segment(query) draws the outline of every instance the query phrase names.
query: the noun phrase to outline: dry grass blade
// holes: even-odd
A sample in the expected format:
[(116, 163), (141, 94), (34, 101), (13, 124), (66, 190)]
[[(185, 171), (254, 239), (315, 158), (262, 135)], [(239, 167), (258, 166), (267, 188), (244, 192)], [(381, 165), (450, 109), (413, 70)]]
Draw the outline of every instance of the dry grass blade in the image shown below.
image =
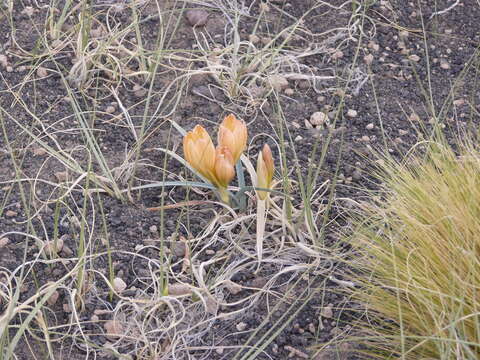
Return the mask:
[(478, 359), (480, 355), (480, 236), (480, 153), (477, 147), (469, 143), (460, 145), (459, 156), (444, 142), (430, 144), (426, 156), (415, 155), (408, 166), (390, 162), (386, 167), (385, 198), (378, 203), (364, 207), (360, 220), (360, 227), (351, 243), (364, 257), (354, 265), (358, 273), (354, 276), (362, 287), (353, 295), (368, 307), (373, 326), (361, 326), (371, 337), (365, 340), (378, 359), (393, 355), (408, 359), (430, 358), (441, 359)]

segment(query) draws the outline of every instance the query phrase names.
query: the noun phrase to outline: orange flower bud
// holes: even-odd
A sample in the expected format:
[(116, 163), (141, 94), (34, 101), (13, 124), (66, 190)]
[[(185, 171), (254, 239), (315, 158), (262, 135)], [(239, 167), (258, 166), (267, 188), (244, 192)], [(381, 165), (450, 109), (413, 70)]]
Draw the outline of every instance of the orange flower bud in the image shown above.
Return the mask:
[(218, 136), (218, 142), (220, 146), (226, 146), (230, 151), (233, 157), (234, 164), (236, 164), (246, 147), (247, 139), (247, 128), (245, 122), (242, 120), (238, 120), (232, 113), (224, 119), (220, 125)]
[(235, 176), (235, 172), (232, 154), (228, 148), (224, 146), (218, 146), (216, 150), (215, 167), (215, 175), (217, 183), (216, 182), (217, 187), (226, 188)]
[(183, 140), (183, 146), (185, 158), (190, 165), (197, 171), (213, 183), (214, 178), (215, 156), (215, 148), (211, 139), (207, 131), (200, 125), (196, 125), (194, 129), (186, 134)]
[[(266, 143), (262, 150), (259, 154), (257, 162), (257, 187), (261, 188), (270, 189), (273, 177), (274, 169), (274, 165), (272, 153), (270, 147)], [(269, 194), (269, 192), (258, 190), (257, 193), (258, 197), (262, 200), (265, 200)]]

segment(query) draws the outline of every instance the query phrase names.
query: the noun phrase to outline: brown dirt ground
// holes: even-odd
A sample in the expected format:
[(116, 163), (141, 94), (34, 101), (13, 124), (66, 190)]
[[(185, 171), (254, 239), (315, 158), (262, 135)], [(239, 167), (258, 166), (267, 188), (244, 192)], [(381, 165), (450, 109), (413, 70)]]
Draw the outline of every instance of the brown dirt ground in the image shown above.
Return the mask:
[[(284, 131), (288, 131), (303, 171), (313, 164), (321, 167), (320, 180), (332, 179), (338, 167), (339, 180), (333, 218), (348, 204), (343, 199), (365, 200), (365, 189), (374, 187), (369, 175), (371, 160), (375, 160), (374, 150), (386, 150), (399, 159), (413, 145), (431, 133), (432, 104), (444, 122), (444, 132), (450, 138), (476, 128), (479, 110), (477, 86), (480, 6), (476, 0), (465, 0), (446, 13), (430, 16), (451, 5), (452, 1), (415, 1), (370, 1), (362, 31), (327, 45), (342, 52), (321, 51), (298, 60), (302, 67), (317, 77), (335, 75), (332, 79), (289, 80), (290, 93), (281, 92), (277, 99), (273, 93), (228, 98), (209, 75), (199, 74), (175, 83), (188, 62), (162, 63), (153, 82), (153, 95), (148, 113), (150, 118), (149, 136), (139, 153), (142, 161), (134, 180), (136, 185), (163, 179), (164, 154), (151, 149), (167, 146), (180, 154), (181, 139), (164, 119), (169, 119), (190, 130), (199, 120), (212, 131), (225, 114), (233, 112), (246, 121), (251, 135), (268, 134), (279, 139), (279, 106), (286, 121)], [(85, 142), (64, 82), (75, 60), (72, 46), (65, 46), (51, 58), (41, 40), (47, 21), (48, 7), (39, 7), (40, 1), (15, 1), (11, 17), (4, 8), (0, 14), (0, 55), (5, 55), (8, 63), (0, 66), (0, 102), (3, 124), (0, 140), (0, 196), (3, 206), (0, 222), (0, 238), (8, 236), (10, 243), (0, 249), (0, 267), (12, 270), (38, 254), (38, 248), (23, 235), (34, 231), (41, 238), (53, 237), (55, 204), (39, 208), (52, 194), (59, 172), (65, 171), (64, 165), (39, 148), (26, 131), (33, 133), (51, 146), (63, 149), (84, 166), (88, 160)], [(178, 359), (241, 359), (241, 345), (261, 345), (261, 334), (280, 325), (276, 322), (285, 313), (293, 314), (301, 304), (305, 304), (294, 318), (256, 358), (263, 359), (312, 358), (315, 353), (310, 346), (330, 340), (348, 330), (352, 315), (345, 310), (349, 301), (335, 291), (338, 285), (312, 273), (306, 275), (300, 271), (279, 276), (270, 289), (282, 294), (291, 289), (291, 295), (281, 300), (277, 296), (265, 295), (240, 315), (230, 319), (217, 320), (191, 334), (191, 343), (182, 345), (176, 353)], [(136, 246), (158, 242), (161, 235), (169, 240), (174, 232), (190, 239), (197, 237), (222, 209), (214, 204), (198, 208), (166, 210), (165, 217), (146, 209), (161, 204), (161, 189), (154, 188), (134, 193), (134, 203), (125, 203), (104, 194), (94, 196), (87, 203), (87, 223), (95, 227), (95, 249), (105, 252), (103, 225), (107, 230), (113, 255), (115, 273), (124, 279), (132, 294), (146, 286), (141, 277), (148, 277), (148, 258), (160, 256), (154, 248), (143, 250), (144, 259), (132, 258), (126, 251), (136, 251)], [(135, 84), (148, 88), (150, 84), (135, 76), (125, 78), (118, 84), (99, 70), (85, 89), (72, 88), (74, 97), (95, 131), (95, 136), (110, 168), (120, 166), (136, 141), (109, 89), (113, 86), (135, 125), (140, 125), (145, 108), (145, 95), (134, 91)], [(343, 1), (331, 1), (309, 12), (317, 1), (272, 1), (262, 19), (260, 1), (247, 1), (240, 23), (240, 39), (247, 40), (261, 17), (256, 33), (268, 40), (302, 16), (304, 29), (287, 42), (286, 49), (296, 52), (321, 46), (329, 36), (326, 31), (348, 25), (351, 20), (351, 6), (335, 10)], [(195, 50), (195, 33), (205, 35), (222, 45), (228, 20), (218, 9), (206, 8), (208, 19), (206, 25), (194, 29), (179, 12), (171, 13), (179, 18), (178, 28), (169, 45), (170, 51)], [(76, 256), (78, 230), (72, 222), (72, 214), (83, 208), (84, 198), (78, 191), (66, 198), (60, 213), (59, 234)], [(80, 321), (88, 321), (97, 310), (99, 321), (109, 320), (118, 300), (110, 301), (105, 286), (92, 275), (95, 292), (87, 297)], [(50, 266), (39, 264), (34, 267), (35, 275), (27, 277), (22, 299), (35, 293), (36, 285), (60, 279), (72, 264)], [(246, 287), (257, 288), (287, 265), (271, 264), (256, 272), (254, 266), (239, 270), (230, 280)], [(144, 48), (154, 50), (160, 26), (158, 17), (148, 18), (156, 9), (153, 1), (147, 1), (141, 12), (142, 19), (147, 19), (140, 28)], [(94, 359), (68, 339), (54, 343), (56, 359)], [(325, 111), (333, 120), (340, 105), (340, 116), (334, 129), (307, 128), (305, 123), (315, 111)], [(24, 342), (18, 347), (18, 359), (47, 359), (44, 343), (30, 340), (29, 346)], [(50, 307), (49, 320), (58, 325), (67, 323), (71, 315), (62, 308), (69, 300), (61, 289), (60, 299)], [(114, 20), (121, 26), (132, 22), (132, 12), (127, 8), (96, 17), (100, 25)], [(83, 329), (93, 344), (102, 347), (108, 340), (102, 333), (102, 326), (86, 322)], [(330, 133), (333, 137), (324, 161), (309, 156), (315, 144), (323, 145)], [(177, 187), (164, 193), (166, 204), (182, 201), (188, 196), (184, 188)], [(222, 292), (223, 301), (231, 303), (259, 292), (246, 289), (237, 294)], [(167, 162), (168, 179), (176, 179), (186, 171), (170, 158)], [(104, 255), (90, 265), (100, 273), (107, 274), (107, 259)], [(255, 154), (267, 137), (261, 136), (249, 143), (248, 154)], [(173, 271), (181, 271), (183, 254), (172, 252)], [(355, 359), (354, 344), (348, 344), (338, 358)], [(167, 102), (156, 110), (161, 94), (172, 100), (180, 90), (179, 104)], [(220, 240), (210, 242), (207, 250), (220, 253), (225, 243)], [(148, 359), (126, 345), (117, 349), (139, 359)], [(316, 360), (334, 359), (339, 353), (324, 351), (314, 356)], [(95, 11), (103, 11), (112, 4), (107, 1), (93, 1)], [(327, 304), (332, 304), (333, 318), (322, 318), (321, 310)], [(353, 65), (353, 79), (348, 85), (343, 105), (340, 89), (344, 88)], [(181, 8), (182, 4), (170, 1), (162, 5), (165, 11)], [(219, 307), (218, 313), (239, 309), (243, 306)], [(291, 146), (288, 150), (289, 167), (295, 164)], [(133, 59), (128, 64), (133, 72), (139, 69), (138, 63)], [(308, 256), (298, 255), (297, 262), (313, 262)], [(23, 207), (22, 190), (31, 206), (28, 210)], [(204, 199), (209, 194), (188, 194), (193, 199)], [(209, 261), (209, 253), (199, 254), (198, 261)], [(24, 183), (12, 183), (17, 170)], [(208, 267), (209, 272), (221, 272), (221, 265)], [(252, 333), (264, 320), (266, 324), (251, 338)], [(165, 351), (170, 340), (166, 334), (162, 343)], [(294, 67), (277, 69), (282, 73), (292, 72)], [(75, 174), (68, 172), (66, 181), (75, 180)], [(154, 359), (171, 359), (170, 352)], [(38, 65), (46, 69), (46, 77), (37, 70)], [(328, 243), (335, 243), (334, 234), (327, 236)], [(366, 64), (367, 55), (372, 55), (371, 67)], [(246, 325), (242, 332), (237, 327), (241, 321)], [(328, 202), (328, 192), (318, 201)], [(101, 352), (101, 359), (115, 358)], [(214, 346), (224, 347), (223, 351), (210, 350)], [(32, 218), (31, 229), (26, 221), (30, 214)], [(197, 61), (192, 69), (206, 65)], [(127, 171), (123, 188), (130, 180)], [(112, 104), (115, 108), (111, 114), (107, 110)], [(92, 171), (100, 171), (96, 163)], [(430, 87), (433, 99), (428, 97)]]

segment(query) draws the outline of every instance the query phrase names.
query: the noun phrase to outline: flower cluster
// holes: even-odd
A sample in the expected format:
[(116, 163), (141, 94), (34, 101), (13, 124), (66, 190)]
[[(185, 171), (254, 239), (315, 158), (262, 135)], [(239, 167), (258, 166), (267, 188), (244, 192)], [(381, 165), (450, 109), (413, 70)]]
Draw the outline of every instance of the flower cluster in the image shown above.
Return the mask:
[[(232, 113), (224, 119), (220, 125), (218, 133), (218, 144), (216, 149), (208, 132), (200, 125), (196, 125), (193, 130), (188, 132), (183, 139), (183, 146), (185, 159), (194, 169), (218, 189), (223, 201), (228, 202), (228, 194), (226, 190), (228, 185), (235, 176), (235, 165), (239, 160), (246, 147), (248, 134), (246, 125), (244, 121), (237, 119)], [(270, 189), (273, 176), (274, 165), (271, 151), (268, 145), (265, 145), (258, 158), (257, 165), (257, 186), (263, 189)], [(263, 200), (268, 196), (268, 192), (259, 190), (257, 192), (259, 198)]]

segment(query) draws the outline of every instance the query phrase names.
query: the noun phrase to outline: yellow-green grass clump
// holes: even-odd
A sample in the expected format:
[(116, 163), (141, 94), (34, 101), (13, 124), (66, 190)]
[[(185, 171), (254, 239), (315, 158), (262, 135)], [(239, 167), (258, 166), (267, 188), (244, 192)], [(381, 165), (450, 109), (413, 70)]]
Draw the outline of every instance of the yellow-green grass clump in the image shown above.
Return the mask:
[(349, 241), (360, 256), (360, 260), (355, 262), (353, 275), (358, 285), (352, 296), (367, 308), (367, 313), (360, 325), (366, 356), (382, 359), (392, 358), (413, 359), (480, 359), (480, 153), (477, 146), (463, 143), (456, 152), (443, 142), (428, 144), (428, 148), (422, 155), (410, 156), (403, 164), (387, 161), (381, 172), (382, 193), (374, 204), (362, 206), (356, 231)]

